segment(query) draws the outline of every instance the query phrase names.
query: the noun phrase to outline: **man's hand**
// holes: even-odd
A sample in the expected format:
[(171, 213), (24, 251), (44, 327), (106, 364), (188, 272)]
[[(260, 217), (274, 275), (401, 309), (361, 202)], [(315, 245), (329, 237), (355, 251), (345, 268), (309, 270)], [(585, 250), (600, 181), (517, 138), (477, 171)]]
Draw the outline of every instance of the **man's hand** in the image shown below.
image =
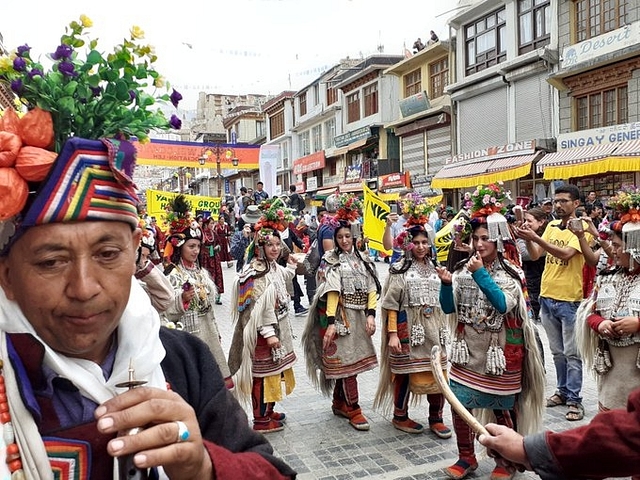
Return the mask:
[[(194, 479), (213, 479), (213, 469), (211, 460), (205, 449), (195, 412), (192, 407), (174, 392), (145, 387), (141, 387), (128, 391), (109, 400), (98, 407), (94, 413), (99, 431), (104, 434), (118, 433), (118, 437), (110, 441), (107, 448), (109, 454), (115, 457), (134, 454), (133, 463), (140, 469), (162, 466), (171, 480)], [(183, 422), (188, 429), (188, 438), (180, 440), (178, 436), (179, 428), (177, 421)], [(137, 427), (144, 428), (140, 432), (132, 435), (121, 434)]]
[(491, 423), (484, 426), (492, 436), (480, 435), (478, 439), (481, 444), (487, 447), (489, 455), (495, 458), (499, 457), (499, 462), (506, 468), (511, 468), (512, 471), (516, 469), (521, 470), (524, 468), (528, 470), (532, 470), (524, 448), (524, 440), (522, 436), (513, 430), (507, 427)]
[(399, 214), (395, 213), (389, 213), (386, 218), (386, 225), (389, 226), (399, 220)]
[(530, 228), (528, 224), (524, 223), (522, 226), (513, 228), (517, 237), (521, 238), (527, 241), (534, 241), (539, 237), (535, 231)]

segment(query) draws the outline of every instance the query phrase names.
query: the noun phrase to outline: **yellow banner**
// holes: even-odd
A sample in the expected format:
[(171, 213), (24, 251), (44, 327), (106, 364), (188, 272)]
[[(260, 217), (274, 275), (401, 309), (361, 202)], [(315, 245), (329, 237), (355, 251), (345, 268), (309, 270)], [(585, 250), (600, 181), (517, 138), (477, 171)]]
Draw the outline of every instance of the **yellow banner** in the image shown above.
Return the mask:
[[(146, 189), (147, 207), (147, 215), (156, 217), (158, 225), (162, 225), (166, 214), (166, 207), (169, 202), (178, 195), (177, 193)], [(217, 218), (220, 210), (221, 201), (220, 197), (211, 197), (191, 195), (184, 195), (193, 207), (191, 211), (194, 216), (200, 212), (210, 212), (212, 217)]]
[(463, 210), (459, 210), (455, 217), (450, 221), (436, 233), (435, 238), (435, 243), (437, 258), (439, 262), (443, 264), (446, 263), (450, 246), (452, 243), (453, 238), (452, 233), (452, 227), (455, 220), (459, 217)]
[(363, 215), (363, 235), (369, 239), (369, 247), (375, 250), (391, 255), (392, 251), (384, 249), (382, 241), (386, 223), (386, 218), (390, 211), (390, 207), (374, 192), (363, 183), (364, 200)]

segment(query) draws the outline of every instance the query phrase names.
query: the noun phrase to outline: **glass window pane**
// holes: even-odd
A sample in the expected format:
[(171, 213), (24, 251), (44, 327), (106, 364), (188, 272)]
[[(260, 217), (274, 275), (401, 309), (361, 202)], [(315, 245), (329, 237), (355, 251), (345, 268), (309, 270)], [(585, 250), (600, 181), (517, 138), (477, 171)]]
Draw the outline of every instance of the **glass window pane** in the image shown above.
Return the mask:
[(476, 63), (475, 42), (472, 41), (467, 44), (467, 65), (472, 65)]
[(506, 14), (505, 9), (503, 9), (498, 12), (497, 11), (498, 23), (502, 23), (505, 22), (506, 18)]
[(531, 9), (532, 5), (531, 4), (531, 0), (520, 0), (519, 3), (519, 11), (522, 12), (526, 11)]
[(485, 23), (484, 19), (476, 23), (476, 32), (479, 33), (485, 31)]
[(473, 25), (471, 25), (466, 28), (466, 34), (467, 38), (469, 38), (475, 36), (475, 26)]
[(496, 18), (492, 15), (486, 19), (486, 24), (487, 28), (491, 28), (495, 26), (496, 22)]
[(531, 23), (532, 11), (520, 16), (519, 23), (520, 21), (520, 32), (519, 30), (520, 38), (520, 45), (525, 44), (530, 42), (533, 40), (532, 21)]
[(503, 53), (506, 52), (506, 28), (507, 27), (503, 26), (498, 28), (498, 42), (499, 40), (498, 51), (499, 53)]

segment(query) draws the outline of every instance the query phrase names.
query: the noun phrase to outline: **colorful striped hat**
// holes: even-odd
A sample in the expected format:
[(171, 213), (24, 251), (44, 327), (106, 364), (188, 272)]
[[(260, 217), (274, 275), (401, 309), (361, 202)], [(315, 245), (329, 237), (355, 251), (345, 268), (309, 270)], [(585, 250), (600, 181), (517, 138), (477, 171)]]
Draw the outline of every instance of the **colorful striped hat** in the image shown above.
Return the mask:
[(137, 211), (138, 198), (132, 178), (135, 165), (136, 152), (134, 145), (127, 141), (113, 139), (91, 140), (72, 137), (65, 144), (44, 181), (31, 192), (26, 204), (20, 213), (5, 221), (0, 223), (0, 255), (6, 255), (14, 242), (30, 227), (52, 223), (87, 221), (118, 221), (130, 224), (133, 229), (137, 228), (139, 219)]

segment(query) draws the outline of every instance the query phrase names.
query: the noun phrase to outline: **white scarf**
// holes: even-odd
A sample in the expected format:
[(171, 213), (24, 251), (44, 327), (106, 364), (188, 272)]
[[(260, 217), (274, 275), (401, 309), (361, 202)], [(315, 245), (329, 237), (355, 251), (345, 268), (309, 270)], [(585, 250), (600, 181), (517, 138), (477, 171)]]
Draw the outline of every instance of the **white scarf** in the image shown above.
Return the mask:
[(159, 337), (160, 321), (158, 314), (151, 304), (149, 297), (136, 280), (132, 279), (129, 301), (122, 316), (117, 330), (118, 340), (116, 355), (111, 376), (105, 381), (101, 367), (91, 361), (67, 357), (54, 351), (39, 337), (16, 303), (7, 299), (2, 289), (0, 289), (0, 356), (4, 362), (5, 380), (12, 421), (23, 460), (24, 470), (28, 478), (48, 479), (52, 477), (50, 465), (37, 429), (32, 417), (22, 404), (15, 377), (10, 364), (6, 349), (5, 333), (31, 333), (45, 348), (44, 363), (62, 377), (69, 379), (80, 391), (84, 397), (88, 398), (99, 404), (124, 391), (114, 385), (127, 381), (130, 361), (134, 367), (136, 379), (148, 381), (147, 386), (166, 389), (166, 383), (160, 364), (166, 353)]

